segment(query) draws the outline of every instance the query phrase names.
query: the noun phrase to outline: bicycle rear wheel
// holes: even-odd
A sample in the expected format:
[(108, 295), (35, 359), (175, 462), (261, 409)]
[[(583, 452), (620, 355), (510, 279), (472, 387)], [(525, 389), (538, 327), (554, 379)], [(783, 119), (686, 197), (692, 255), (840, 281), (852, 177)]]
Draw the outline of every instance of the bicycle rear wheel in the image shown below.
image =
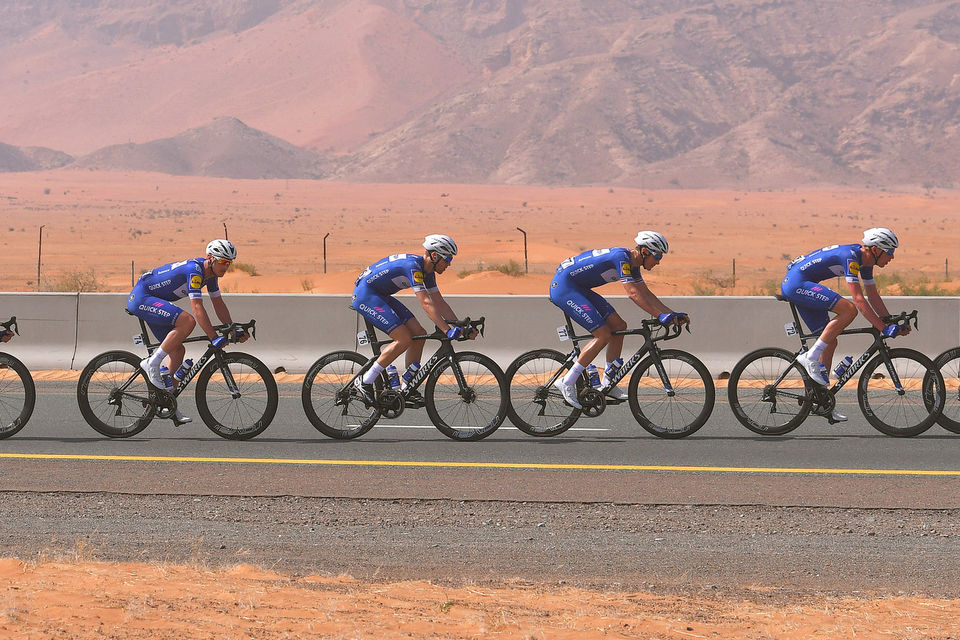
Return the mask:
[(934, 365), (940, 372), (944, 380), (945, 390), (944, 406), (941, 414), (937, 421), (943, 428), (954, 433), (960, 434), (960, 347), (955, 347), (942, 352), (934, 361)]
[(206, 425), (219, 436), (231, 440), (245, 440), (257, 436), (269, 426), (275, 416), (278, 404), (278, 391), (275, 379), (267, 366), (255, 357), (241, 352), (226, 352), (221, 354), (222, 366), (216, 357), (199, 373), (195, 392), (198, 412)]
[(566, 404), (560, 392), (552, 385), (555, 379), (566, 374), (566, 355), (551, 349), (540, 349), (527, 352), (517, 357), (509, 366), (505, 374), (508, 391), (507, 415), (514, 426), (530, 436), (547, 437), (558, 435), (569, 429), (581, 415), (580, 411)]
[(884, 434), (896, 437), (912, 437), (924, 432), (937, 421), (943, 408), (944, 388), (943, 378), (931, 360), (920, 352), (910, 349), (890, 349), (889, 356), (893, 370), (900, 382), (901, 388), (897, 389), (892, 379), (892, 375), (880, 353), (864, 366), (858, 385), (858, 399), (861, 410), (870, 424)]
[(15, 434), (23, 428), (31, 416), (35, 405), (36, 395), (34, 382), (30, 373), (26, 366), (14, 356), (4, 353), (0, 353), (0, 439), (5, 439)]
[[(302, 406), (309, 421), (317, 430), (329, 437), (339, 439), (353, 439), (361, 436), (370, 430), (379, 420), (381, 413), (378, 405), (368, 405), (352, 386), (352, 381), (367, 361), (361, 354), (351, 351), (337, 351), (325, 355), (312, 364), (305, 377), (301, 393)], [(378, 392), (383, 385), (379, 378), (374, 384)]]
[(677, 350), (662, 350), (660, 357), (670, 388), (666, 389), (652, 357), (645, 358), (635, 369), (629, 382), (628, 395), (631, 411), (642, 427), (653, 435), (668, 439), (678, 439), (691, 435), (703, 426), (712, 413), (715, 400), (715, 386), (705, 365), (691, 354)]
[(763, 435), (783, 435), (797, 428), (808, 416), (812, 407), (812, 391), (804, 373), (795, 361), (795, 355), (786, 350), (777, 348), (763, 348), (749, 353), (736, 363), (731, 371), (727, 387), (728, 400), (735, 417), (744, 426), (754, 432)]
[(101, 434), (115, 438), (131, 437), (145, 429), (154, 417), (155, 409), (153, 402), (155, 392), (140, 367), (140, 358), (132, 353), (121, 351), (109, 351), (94, 357), (80, 373), (77, 389), (77, 400), (82, 415), (88, 424)]
[(473, 352), (461, 352), (453, 354), (453, 362), (447, 359), (441, 360), (431, 371), (427, 379), (424, 395), (427, 413), (438, 430), (449, 438), (460, 441), (476, 441), (488, 437), (501, 425), (506, 416), (507, 392), (503, 371), (492, 359), (482, 354)]

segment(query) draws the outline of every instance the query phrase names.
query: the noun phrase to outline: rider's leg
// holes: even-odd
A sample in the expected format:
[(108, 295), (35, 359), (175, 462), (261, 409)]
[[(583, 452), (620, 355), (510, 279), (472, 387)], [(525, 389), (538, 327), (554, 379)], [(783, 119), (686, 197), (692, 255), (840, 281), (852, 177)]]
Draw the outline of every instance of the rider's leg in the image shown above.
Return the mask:
[(596, 357), (611, 340), (611, 329), (605, 324), (591, 332), (594, 337), (591, 341), (586, 344), (579, 357), (565, 377), (564, 384), (575, 384), (577, 379), (583, 371)]
[(407, 326), (403, 325), (399, 325), (388, 334), (393, 341), (386, 346), (382, 351), (376, 362), (364, 373), (362, 381), (365, 384), (372, 384), (387, 366), (389, 365), (410, 347), (412, 343), (412, 334)]
[[(407, 368), (414, 362), (421, 362), (425, 344), (425, 340), (412, 340), (410, 347), (405, 353), (405, 364)], [(419, 321), (412, 317), (405, 325), (410, 332), (411, 336), (418, 335), (425, 335), (426, 331)]]
[[(621, 356), (624, 340), (624, 335), (615, 335), (611, 334), (610, 340), (607, 346), (606, 355), (606, 361), (608, 365)], [(606, 326), (611, 332), (627, 330), (627, 324), (618, 313), (614, 311), (606, 320)]]
[[(165, 352), (169, 357), (170, 362), (168, 366), (171, 374), (177, 370), (181, 364), (185, 354), (185, 349), (183, 342), (192, 332), (196, 326), (196, 321), (193, 316), (186, 312), (182, 312), (177, 319), (173, 327), (166, 335), (161, 343), (159, 351)], [(155, 351), (154, 357), (158, 354)]]
[(837, 302), (832, 310), (836, 315), (825, 327), (819, 339), (825, 346), (819, 356), (820, 361), (829, 369), (831, 368), (835, 351), (837, 347), (839, 334), (849, 326), (858, 315), (857, 307), (848, 300), (841, 298)]

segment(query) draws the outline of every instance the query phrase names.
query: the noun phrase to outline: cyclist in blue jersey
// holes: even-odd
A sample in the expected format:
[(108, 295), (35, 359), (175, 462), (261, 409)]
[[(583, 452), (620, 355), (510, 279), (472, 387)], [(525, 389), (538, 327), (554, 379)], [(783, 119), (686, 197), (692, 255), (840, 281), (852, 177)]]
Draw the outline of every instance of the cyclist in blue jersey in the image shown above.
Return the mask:
[[(214, 347), (223, 348), (228, 340), (214, 332), (212, 323), (202, 303), (202, 287), (206, 288), (216, 315), (222, 323), (228, 324), (233, 322), (219, 290), (218, 279), (223, 276), (237, 255), (236, 247), (228, 240), (218, 239), (210, 242), (206, 248), (206, 256), (164, 265), (142, 275), (128, 297), (127, 309), (134, 315), (144, 320), (161, 343), (151, 356), (141, 361), (141, 367), (153, 385), (162, 389), (167, 388), (160, 374), (162, 361), (169, 356), (169, 372), (175, 372), (182, 362), (185, 354), (183, 342), (198, 324), (211, 341)], [(190, 299), (192, 315), (172, 303), (186, 296)], [(241, 343), (250, 337), (244, 332), (240, 332), (232, 338)], [(178, 411), (177, 423), (192, 421)]]
[[(809, 350), (798, 355), (796, 360), (817, 383), (826, 386), (829, 382), (829, 372), (836, 347), (838, 335), (855, 319), (859, 311), (869, 323), (888, 337), (909, 333), (909, 326), (901, 328), (896, 324), (886, 325), (881, 318), (890, 315), (877, 289), (873, 274), (874, 267), (884, 267), (892, 261), (899, 242), (894, 232), (886, 228), (872, 228), (866, 230), (860, 243), (829, 246), (796, 258), (789, 264), (781, 288), (783, 296), (795, 303), (800, 316), (811, 332), (821, 332), (817, 341)], [(845, 278), (852, 298), (852, 302), (820, 283), (825, 280), (841, 276)], [(834, 411), (834, 421), (846, 421), (846, 417)], [(836, 314), (833, 320), (829, 318), (828, 311)]]
[(567, 403), (578, 409), (583, 409), (577, 398), (576, 380), (606, 345), (606, 363), (601, 388), (610, 396), (621, 400), (627, 398), (627, 393), (618, 387), (608, 388), (607, 379), (620, 364), (624, 336), (611, 333), (627, 329), (627, 324), (608, 302), (591, 289), (611, 282), (620, 281), (631, 300), (666, 326), (681, 323), (689, 323), (688, 314), (674, 312), (649, 290), (640, 273), (641, 268), (649, 271), (656, 267), (670, 248), (663, 234), (653, 231), (642, 231), (635, 237), (636, 247), (632, 249), (616, 248), (587, 251), (563, 261), (558, 267), (550, 287), (550, 300), (572, 319), (595, 336), (583, 349), (580, 356), (566, 375), (554, 382)]
[[(412, 336), (426, 333), (425, 329), (407, 308), (393, 297), (398, 291), (411, 288), (430, 320), (451, 338), (456, 339), (462, 335), (462, 328), (449, 326), (458, 318), (441, 294), (436, 283), (436, 277), (447, 269), (458, 251), (456, 243), (448, 235), (430, 234), (423, 241), (424, 254), (396, 254), (383, 259), (364, 270), (357, 279), (350, 306), (394, 340), (383, 349), (377, 361), (354, 383), (367, 402), (374, 403), (374, 380), (401, 354), (406, 352), (406, 370), (401, 378), (401, 385), (404, 390), (419, 368), (424, 346), (424, 341), (414, 341)], [(476, 330), (471, 330), (470, 338), (476, 337)]]

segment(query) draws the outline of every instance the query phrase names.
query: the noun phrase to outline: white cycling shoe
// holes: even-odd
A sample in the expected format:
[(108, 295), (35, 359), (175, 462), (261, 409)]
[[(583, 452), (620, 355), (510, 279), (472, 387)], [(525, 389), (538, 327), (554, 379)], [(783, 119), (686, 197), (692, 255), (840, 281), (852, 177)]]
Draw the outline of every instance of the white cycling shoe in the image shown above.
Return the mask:
[(566, 384), (563, 378), (560, 378), (555, 381), (554, 385), (561, 393), (566, 403), (579, 410), (582, 409), (582, 405), (578, 402), (576, 386), (575, 384)]
[(835, 409), (831, 412), (831, 418), (833, 422), (844, 422), (848, 420), (847, 416), (840, 413)]
[(141, 360), (140, 367), (143, 370), (151, 384), (159, 389), (166, 389), (166, 386), (161, 378), (159, 365), (155, 365), (151, 366), (149, 363), (149, 358)]
[(824, 366), (817, 360), (811, 360), (807, 357), (807, 353), (803, 352), (796, 357), (796, 362), (805, 369), (811, 379), (822, 386), (826, 386), (830, 383), (824, 373)]
[[(620, 387), (616, 386), (609, 389), (605, 392), (605, 395), (611, 398), (619, 400), (628, 400), (628, 393)], [(601, 385), (601, 390), (603, 387)]]

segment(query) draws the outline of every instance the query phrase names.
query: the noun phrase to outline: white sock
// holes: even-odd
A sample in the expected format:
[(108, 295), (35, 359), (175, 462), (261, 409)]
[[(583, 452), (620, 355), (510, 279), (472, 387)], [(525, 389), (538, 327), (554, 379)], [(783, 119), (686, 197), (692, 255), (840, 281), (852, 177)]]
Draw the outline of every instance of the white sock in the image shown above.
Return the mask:
[(586, 367), (578, 362), (575, 362), (572, 366), (570, 370), (563, 380), (565, 384), (576, 384), (576, 380), (582, 373)]
[(819, 338), (814, 345), (809, 351), (807, 356), (810, 360), (815, 361), (819, 361), (822, 354), (828, 345)]
[(150, 357), (147, 363), (151, 366), (160, 366), (162, 362), (168, 355), (162, 348), (158, 347)]
[(373, 384), (383, 371), (384, 367), (377, 362), (375, 362), (368, 371), (364, 374), (362, 379), (362, 383), (367, 384)]

